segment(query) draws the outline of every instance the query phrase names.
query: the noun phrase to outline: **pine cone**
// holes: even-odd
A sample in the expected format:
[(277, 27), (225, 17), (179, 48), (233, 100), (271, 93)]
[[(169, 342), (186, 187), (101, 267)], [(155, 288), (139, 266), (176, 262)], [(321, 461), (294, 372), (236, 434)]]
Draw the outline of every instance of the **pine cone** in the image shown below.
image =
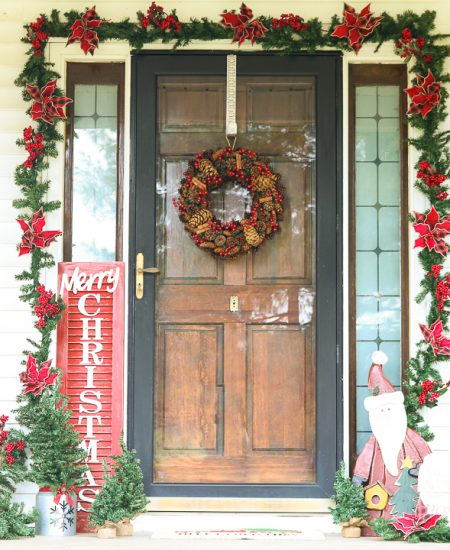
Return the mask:
[(189, 223), (192, 227), (197, 227), (205, 223), (213, 217), (212, 213), (209, 210), (205, 209), (201, 209), (190, 218)]
[(204, 235), (205, 240), (210, 241), (214, 241), (217, 235), (217, 233), (213, 230), (210, 229), (206, 231)]
[(244, 231), (246, 240), (248, 244), (254, 247), (256, 247), (260, 245), (263, 239), (258, 233), (256, 229), (252, 225), (248, 224), (244, 224)]
[(283, 205), (280, 203), (275, 203), (275, 211), (278, 213), (282, 213), (284, 210)]
[(265, 232), (266, 226), (266, 224), (262, 221), (258, 221), (256, 225), (256, 229), (260, 234)]
[(268, 212), (272, 212), (274, 208), (275, 208), (273, 203), (271, 202), (267, 202), (263, 204), (263, 206), (264, 210)]
[(235, 238), (230, 236), (226, 240), (226, 245), (230, 247), (234, 247), (238, 244)]
[(241, 248), (239, 246), (235, 246), (231, 248), (228, 253), (229, 256), (234, 256), (240, 252)]
[(226, 238), (224, 235), (220, 234), (219, 234), (214, 241), (216, 246), (219, 247), (223, 246), (226, 242)]
[(210, 177), (212, 178), (218, 175), (218, 173), (216, 169), (213, 165), (210, 160), (205, 159), (201, 159), (199, 162), (199, 166), (200, 170), (206, 177)]
[(277, 179), (276, 175), (272, 174), (268, 176), (259, 174), (258, 176), (253, 177), (253, 186), (256, 191), (260, 192), (264, 192), (269, 191), (273, 189), (276, 183)]
[(237, 244), (241, 246), (246, 242), (245, 234), (242, 232), (240, 232), (234, 237)]

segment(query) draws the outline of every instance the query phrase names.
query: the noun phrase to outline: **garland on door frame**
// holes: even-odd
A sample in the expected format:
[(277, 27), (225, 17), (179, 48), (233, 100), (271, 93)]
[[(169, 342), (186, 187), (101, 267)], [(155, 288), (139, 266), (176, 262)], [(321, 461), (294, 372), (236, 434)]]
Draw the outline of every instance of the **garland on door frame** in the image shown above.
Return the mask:
[(197, 40), (210, 41), (228, 39), (240, 45), (246, 42), (260, 44), (264, 50), (274, 50), (284, 54), (316, 51), (325, 47), (358, 52), (366, 41), (379, 45), (393, 40), (397, 55), (409, 62), (414, 84), (406, 90), (410, 100), (408, 122), (418, 135), (409, 142), (418, 150), (419, 158), (416, 187), (430, 201), (430, 211), (414, 214), (413, 227), (418, 234), (415, 246), (420, 249), (419, 256), (424, 272), (418, 302), (428, 298), (430, 303), (426, 321), (421, 327), (424, 337), (406, 370), (403, 387), (410, 426), (429, 440), (433, 435), (423, 421), (420, 408), (436, 406), (439, 398), (448, 388), (436, 367), (450, 355), (450, 273), (445, 272), (443, 266), (447, 253), (446, 237), (450, 232), (450, 202), (446, 180), (450, 173), (449, 132), (439, 131), (439, 125), (447, 118), (446, 105), (448, 94), (442, 84), (450, 81), (444, 70), (444, 60), (450, 53), (450, 47), (439, 43), (441, 36), (433, 33), (436, 12), (425, 11), (421, 16), (409, 11), (395, 17), (385, 13), (375, 17), (368, 5), (359, 13), (346, 4), (343, 18), (334, 16), (328, 29), (316, 18), (306, 21), (298, 15), (283, 14), (276, 18), (265, 16), (255, 17), (251, 9), (243, 4), (238, 13), (225, 11), (214, 20), (192, 18), (186, 22), (179, 21), (175, 11), (167, 13), (153, 2), (146, 13), (138, 12), (136, 21), (111, 22), (100, 18), (93, 7), (82, 14), (75, 11), (66, 12), (63, 21), (56, 10), (25, 26), (26, 35), (22, 40), (30, 46), (25, 67), (15, 82), (22, 90), (24, 99), (31, 107), (27, 110), (36, 125), (25, 128), (17, 143), (29, 153), (27, 159), (15, 169), (15, 181), (23, 195), (13, 203), (20, 211), (19, 222), (23, 235), (18, 254), (29, 255), (30, 265), (16, 277), (22, 282), (20, 299), (30, 305), (32, 315), (36, 315), (37, 340), (29, 340), (32, 358), (27, 361), (37, 367), (23, 373), (24, 392), (28, 391), (28, 406), (38, 411), (41, 398), (54, 391), (57, 372), (48, 361), (52, 334), (56, 327), (63, 305), (42, 283), (42, 270), (55, 266), (49, 247), (61, 233), (58, 229), (45, 229), (47, 214), (58, 209), (61, 203), (47, 199), (50, 183), (46, 176), (50, 159), (57, 157), (57, 144), (63, 137), (54, 124), (65, 117), (64, 108), (70, 101), (57, 85), (58, 75), (44, 56), (49, 37), (66, 37), (71, 48), (80, 46), (84, 52), (93, 55), (101, 42), (107, 40), (127, 41), (136, 50), (156, 41), (173, 44), (174, 49)]

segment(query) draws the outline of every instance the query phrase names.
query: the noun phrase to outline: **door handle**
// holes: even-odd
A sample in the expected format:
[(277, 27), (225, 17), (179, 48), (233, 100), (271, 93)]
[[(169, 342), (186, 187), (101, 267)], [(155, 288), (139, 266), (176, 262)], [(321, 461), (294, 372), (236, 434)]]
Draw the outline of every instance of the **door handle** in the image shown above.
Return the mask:
[(138, 253), (136, 257), (136, 298), (140, 300), (144, 297), (144, 274), (146, 273), (157, 274), (161, 271), (156, 267), (144, 268), (144, 256), (142, 253)]

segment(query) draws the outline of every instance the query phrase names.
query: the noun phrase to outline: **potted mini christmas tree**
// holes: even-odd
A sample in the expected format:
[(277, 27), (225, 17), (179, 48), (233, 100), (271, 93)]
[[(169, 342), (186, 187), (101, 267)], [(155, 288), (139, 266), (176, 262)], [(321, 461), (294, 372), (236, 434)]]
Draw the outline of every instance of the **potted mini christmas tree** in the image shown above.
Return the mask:
[(109, 474), (105, 461), (103, 465), (105, 474), (105, 481), (99, 494), (94, 502), (90, 512), (90, 520), (91, 526), (96, 527), (98, 536), (104, 538), (114, 536), (114, 528), (119, 536), (133, 535), (131, 520), (141, 513), (145, 511), (146, 501), (143, 482), (143, 477), (139, 462), (135, 455), (135, 450), (128, 450), (122, 438), (121, 443), (122, 455), (112, 457), (114, 462), (112, 465), (113, 473)]
[(38, 484), (37, 507), (39, 518), (36, 527), (36, 533), (42, 535), (67, 536), (76, 534), (76, 498), (75, 488), (85, 484), (85, 480), (82, 476), (86, 469), (84, 462), (87, 453), (80, 447), (81, 438), (70, 422), (72, 412), (67, 407), (68, 399), (60, 393), (58, 381), (59, 371), (51, 368), (51, 361), (46, 361), (39, 365), (34, 357), (29, 354), (25, 371), (20, 376), (24, 389), (18, 400), (20, 405), (16, 413), (17, 421), (28, 431), (26, 439), (32, 455), (31, 470), (28, 479)]
[(332, 497), (335, 502), (335, 506), (330, 509), (335, 524), (341, 525), (341, 535), (347, 538), (356, 538), (361, 536), (361, 527), (368, 525), (365, 519), (368, 515), (362, 487), (354, 485), (346, 473), (345, 463), (341, 462), (340, 467), (336, 474), (334, 486), (335, 495)]

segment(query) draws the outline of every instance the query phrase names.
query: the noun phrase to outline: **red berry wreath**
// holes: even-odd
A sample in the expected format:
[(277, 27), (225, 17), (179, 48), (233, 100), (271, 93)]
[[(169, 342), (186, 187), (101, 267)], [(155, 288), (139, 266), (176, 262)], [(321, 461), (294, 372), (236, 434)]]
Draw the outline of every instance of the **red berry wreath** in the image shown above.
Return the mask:
[[(280, 230), (280, 221), (284, 209), (282, 188), (280, 184), (280, 175), (273, 172), (266, 160), (259, 159), (257, 153), (248, 149), (240, 149), (235, 151), (228, 147), (214, 151), (210, 150), (196, 155), (195, 160), (189, 161), (189, 166), (180, 184), (178, 198), (173, 201), (179, 212), (181, 220), (199, 248), (208, 249), (214, 255), (226, 259), (235, 258), (261, 246), (265, 240)], [(209, 192), (220, 187), (228, 181), (249, 190), (252, 198), (251, 211), (241, 220), (221, 221), (216, 218), (210, 208), (208, 198)]]

